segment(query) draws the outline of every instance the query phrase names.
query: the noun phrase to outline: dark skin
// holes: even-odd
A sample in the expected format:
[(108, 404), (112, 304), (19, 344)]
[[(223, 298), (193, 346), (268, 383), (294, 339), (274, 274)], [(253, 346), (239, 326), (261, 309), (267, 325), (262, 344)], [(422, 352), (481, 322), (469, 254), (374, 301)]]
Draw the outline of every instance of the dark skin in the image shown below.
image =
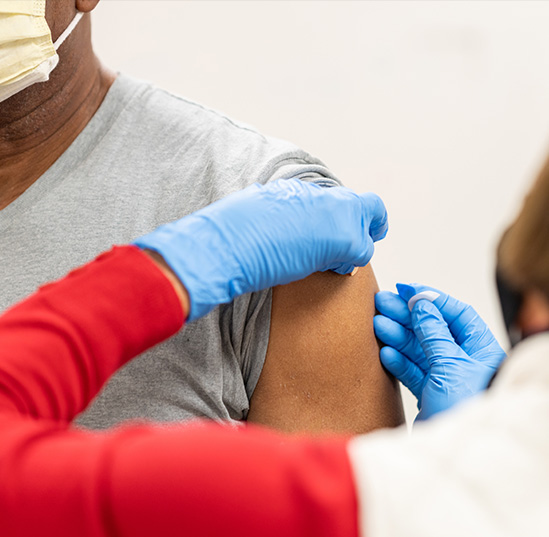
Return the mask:
[[(6, 207), (30, 187), (66, 150), (88, 123), (99, 107), (116, 76), (99, 62), (92, 49), (90, 17), (86, 14), (59, 50), (60, 61), (47, 83), (36, 84), (0, 104), (0, 210)], [(46, 5), (46, 19), (52, 31), (54, 42), (70, 23), (78, 10), (89, 14), (100, 0), (47, 0)]]
[[(373, 333), (374, 296), (377, 286), (372, 269), (369, 265), (353, 277), (328, 273), (314, 274), (302, 281), (274, 288), (268, 349), (264, 369), (250, 404), (249, 421), (289, 431), (364, 433), (377, 428), (401, 425), (404, 419), (398, 385), (381, 367), (378, 346)], [(68, 26), (78, 10), (87, 13), (59, 50), (60, 61), (47, 83), (36, 84), (0, 104), (0, 211), (20, 196), (50, 168), (83, 130), (100, 106), (117, 75), (103, 67), (93, 52), (89, 14), (100, 0), (46, 0), (46, 17), (54, 41)], [(188, 295), (158, 254), (149, 253), (180, 293), (184, 309), (188, 310)]]

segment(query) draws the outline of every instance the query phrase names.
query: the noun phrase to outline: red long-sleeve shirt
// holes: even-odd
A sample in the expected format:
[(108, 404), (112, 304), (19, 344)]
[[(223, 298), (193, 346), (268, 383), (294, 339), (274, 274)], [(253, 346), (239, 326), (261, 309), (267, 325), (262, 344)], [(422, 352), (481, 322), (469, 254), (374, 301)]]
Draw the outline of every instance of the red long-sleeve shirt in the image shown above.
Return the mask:
[(131, 424), (106, 432), (89, 432), (71, 428), (71, 420), (85, 408), (111, 374), (130, 359), (175, 333), (184, 324), (182, 309), (172, 286), (151, 260), (135, 247), (120, 247), (108, 253), (56, 283), (47, 286), (0, 317), (0, 537), (88, 537), (215, 536), (298, 536), (333, 537), (358, 535), (356, 495), (344, 438), (316, 439), (289, 437), (250, 426), (236, 430), (215, 425), (165, 426)]

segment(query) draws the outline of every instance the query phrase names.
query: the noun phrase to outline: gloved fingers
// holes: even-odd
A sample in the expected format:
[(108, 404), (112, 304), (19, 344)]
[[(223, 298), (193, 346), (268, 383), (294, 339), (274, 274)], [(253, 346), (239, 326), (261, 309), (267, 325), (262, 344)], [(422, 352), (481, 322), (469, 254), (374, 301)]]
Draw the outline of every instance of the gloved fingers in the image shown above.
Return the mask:
[(379, 313), (391, 319), (409, 329), (412, 329), (411, 320), (411, 315), (406, 302), (397, 294), (387, 291), (381, 291), (375, 294), (375, 305)]
[(443, 313), (441, 308), (446, 302), (449, 297), (447, 294), (435, 288), (426, 285), (415, 283), (406, 284), (402, 283), (397, 283), (396, 286), (399, 296), (408, 304), (411, 298), (420, 293), (428, 291), (437, 293), (439, 296), (433, 301), (441, 313), (448, 324), (453, 320), (452, 311), (447, 308)]
[(382, 200), (376, 194), (368, 193), (360, 195), (345, 187), (333, 187), (328, 189), (323, 189), (322, 195), (328, 203), (326, 207), (331, 214), (332, 227), (339, 233), (331, 239), (342, 244), (347, 243), (344, 256), (340, 261), (327, 266), (324, 270), (331, 270), (340, 274), (349, 274), (357, 267), (367, 266), (374, 254), (374, 242), (384, 238), (388, 229), (387, 211)]
[(386, 209), (384, 204), (380, 197), (373, 193), (366, 193), (358, 195), (362, 201), (365, 227), (374, 242), (381, 240), (386, 236), (388, 229), (388, 218)]
[(421, 284), (415, 283), (407, 284), (397, 283), (396, 287), (401, 298), (407, 302), (414, 296), (421, 292), (430, 291), (435, 292), (440, 296), (433, 301), (433, 302), (442, 314), (443, 318), (449, 326), (459, 318), (470, 306), (435, 288)]
[(457, 358), (469, 360), (469, 357), (455, 341), (449, 329), (448, 325), (435, 305), (427, 300), (419, 300), (414, 306), (411, 313), (412, 323), (413, 329), (430, 364), (432, 366), (449, 358)]
[[(355, 268), (367, 265), (374, 254), (374, 241), (382, 239), (387, 231), (387, 213), (382, 200), (376, 195), (372, 193), (361, 195), (346, 187), (334, 187), (328, 188), (295, 179), (280, 179), (259, 187), (260, 193), (274, 201), (270, 210), (277, 209), (280, 217), (286, 221), (284, 211), (293, 200), (295, 210), (296, 220), (306, 218), (295, 230), (294, 237), (303, 236), (302, 246), (295, 258), (307, 253), (307, 248), (315, 246), (316, 251), (320, 253), (319, 257), (309, 256), (318, 261), (314, 270), (324, 271), (330, 270), (340, 274), (350, 274)], [(255, 192), (249, 197), (252, 202)]]
[(374, 318), (374, 329), (377, 337), (384, 343), (404, 354), (406, 356), (421, 369), (426, 372), (429, 368), (429, 364), (418, 340), (414, 333), (391, 319), (382, 315), (376, 315)]
[(441, 295), (432, 302), (441, 313), (448, 326), (457, 344), (461, 346), (468, 353), (475, 352), (481, 346), (486, 346), (492, 342), (489, 336), (493, 337), (491, 333), (482, 319), (472, 307), (437, 289), (425, 285), (414, 283), (408, 285), (398, 283), (397, 288), (400, 296), (406, 301), (410, 300), (414, 295), (424, 291), (433, 291)]
[(380, 359), (384, 367), (405, 386), (409, 389), (416, 398), (420, 398), (425, 381), (426, 373), (406, 356), (390, 346), (385, 346), (380, 351)]

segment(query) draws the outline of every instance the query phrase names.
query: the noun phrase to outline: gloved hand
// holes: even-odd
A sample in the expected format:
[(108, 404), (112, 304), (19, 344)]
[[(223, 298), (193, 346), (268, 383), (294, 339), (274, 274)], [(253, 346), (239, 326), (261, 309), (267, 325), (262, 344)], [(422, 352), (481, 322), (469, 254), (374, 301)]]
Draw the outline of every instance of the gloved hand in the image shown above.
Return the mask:
[(359, 195), (344, 187), (325, 188), (295, 179), (275, 181), (264, 186), (257, 184), (235, 193), (175, 222), (163, 226), (133, 242), (139, 247), (156, 251), (161, 255), (187, 289), (191, 304), (189, 321), (203, 316), (217, 305), (230, 302), (236, 296), (301, 279), (316, 271), (334, 270), (342, 274), (350, 273), (354, 267), (367, 265), (374, 252), (374, 242), (383, 238), (388, 228), (386, 210), (380, 198), (372, 193)]
[[(374, 326), (377, 337), (388, 346), (381, 348), (380, 357), (384, 367), (403, 383), (417, 397), (419, 412), (417, 419), (425, 419), (452, 406), (456, 403), (485, 389), (505, 357), (504, 352), (484, 322), (471, 306), (465, 304), (438, 290), (422, 285), (415, 284), (409, 285), (397, 284), (398, 295), (384, 291), (377, 294), (375, 299), (376, 307), (380, 314), (374, 317)], [(410, 298), (423, 291), (434, 291), (440, 295), (432, 303), (425, 299), (418, 300), (410, 311), (408, 305)]]

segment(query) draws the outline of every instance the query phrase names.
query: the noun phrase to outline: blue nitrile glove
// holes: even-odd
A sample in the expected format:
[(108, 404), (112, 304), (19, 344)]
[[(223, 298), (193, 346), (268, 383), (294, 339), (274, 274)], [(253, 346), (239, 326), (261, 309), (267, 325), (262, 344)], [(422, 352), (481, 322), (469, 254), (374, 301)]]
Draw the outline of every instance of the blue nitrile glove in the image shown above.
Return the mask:
[[(375, 298), (376, 308), (381, 313), (374, 318), (374, 326), (377, 337), (388, 346), (381, 348), (380, 357), (385, 368), (401, 381), (417, 397), (419, 412), (417, 419), (425, 419), (440, 411), (448, 409), (456, 403), (485, 389), (505, 357), (504, 352), (484, 322), (471, 306), (463, 303), (446, 294), (427, 286), (416, 284), (409, 285), (397, 284), (398, 295), (384, 291), (378, 293)], [(432, 302), (424, 299), (416, 301), (410, 313), (408, 301), (414, 296), (423, 291), (434, 291), (440, 295)]]
[(301, 279), (316, 271), (334, 270), (342, 274), (350, 273), (354, 267), (367, 265), (373, 254), (374, 242), (383, 238), (388, 230), (385, 206), (379, 197), (371, 193), (359, 195), (344, 187), (325, 188), (295, 179), (275, 181), (264, 186), (257, 184), (235, 193), (175, 222), (165, 225), (135, 241), (137, 246), (159, 252), (187, 289), (191, 303), (189, 321), (194, 320), (206, 314), (217, 305), (230, 302), (236, 296)]

